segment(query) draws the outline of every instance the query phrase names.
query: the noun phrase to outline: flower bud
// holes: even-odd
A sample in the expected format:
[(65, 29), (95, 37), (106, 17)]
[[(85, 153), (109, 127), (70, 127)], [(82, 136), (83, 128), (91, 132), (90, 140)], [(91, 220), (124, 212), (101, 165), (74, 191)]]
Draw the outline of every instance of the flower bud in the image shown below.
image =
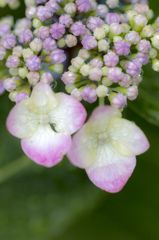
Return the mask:
[(84, 13), (89, 11), (90, 9), (91, 11), (91, 2), (88, 0), (76, 0), (76, 2), (77, 8), (80, 13)]
[(126, 16), (130, 23), (131, 23), (135, 16), (139, 14), (134, 10), (129, 10), (128, 12), (127, 10)]
[(151, 38), (152, 45), (157, 49), (159, 49), (159, 33), (157, 33), (154, 35), (155, 36)]
[(145, 37), (148, 38), (153, 37), (153, 36), (155, 32), (153, 28), (152, 29), (151, 25), (146, 25), (142, 30), (141, 35), (144, 39)]
[(127, 97), (122, 94), (124, 93), (119, 92), (119, 93), (112, 97), (111, 100), (111, 105), (116, 108), (119, 109), (121, 109), (127, 105)]
[(140, 41), (138, 45), (138, 50), (143, 53), (148, 53), (150, 51), (151, 47), (151, 46), (150, 42), (144, 39)]
[(41, 38), (41, 39), (45, 39), (49, 37), (50, 33), (50, 28), (46, 26), (41, 26), (37, 31), (37, 36)]
[(103, 60), (102, 62), (99, 58), (95, 58), (91, 60), (90, 63), (93, 68), (102, 68), (103, 64)]
[(135, 45), (141, 40), (141, 36), (139, 35), (140, 34), (135, 31), (131, 31), (125, 35), (125, 37), (126, 41), (127, 41)]
[(18, 88), (21, 84), (21, 80), (20, 82), (19, 78), (9, 78), (5, 80), (3, 84), (3, 86), (8, 92), (12, 92), (15, 88), (16, 89), (17, 86)]
[(35, 18), (34, 18), (32, 22), (33, 27), (36, 29), (41, 27), (42, 25), (42, 23), (39, 19)]
[(142, 15), (138, 14), (140, 15), (135, 16), (134, 19), (135, 24), (136, 24), (134, 28), (136, 28), (133, 30), (140, 31), (141, 31), (144, 26), (146, 26), (146, 25), (148, 21), (146, 17)]
[(97, 100), (97, 96), (96, 91), (95, 89), (89, 86), (88, 86), (84, 88), (81, 93), (83, 100), (85, 100), (87, 102), (92, 103), (96, 101)]
[(140, 62), (136, 61), (130, 61), (132, 62), (128, 62), (126, 69), (126, 72), (133, 77), (134, 77), (138, 76), (141, 71), (142, 64)]
[(18, 74), (18, 68), (11, 68), (10, 67), (9, 72), (12, 76), (17, 76)]
[(52, 62), (53, 62), (58, 64), (64, 62), (66, 60), (66, 56), (64, 50), (60, 49), (55, 49), (57, 50), (53, 50), (50, 55), (50, 56), (52, 60)]
[(142, 81), (142, 77), (140, 76), (136, 76), (138, 77), (132, 77), (132, 83), (133, 85), (137, 85)]
[(30, 47), (33, 51), (38, 53), (39, 52), (40, 52), (43, 46), (43, 42), (38, 38), (34, 38), (34, 40), (30, 43)]
[(142, 65), (146, 65), (149, 61), (149, 55), (141, 52), (137, 53), (137, 54), (135, 59), (141, 63)]
[(106, 0), (106, 4), (107, 4), (109, 8), (114, 8), (118, 7), (119, 4), (119, 0)]
[(80, 57), (75, 57), (77, 58), (73, 58), (71, 61), (71, 63), (76, 69), (80, 69), (82, 66), (84, 62), (84, 60)]
[(3, 60), (6, 55), (6, 49), (0, 46), (0, 60)]
[(104, 4), (98, 4), (97, 9), (97, 13), (100, 17), (104, 18), (108, 12), (109, 11), (108, 7)]
[(55, 40), (51, 38), (46, 38), (43, 43), (43, 47), (47, 50), (50, 51), (52, 51), (58, 48), (57, 47)]
[(84, 76), (88, 76), (89, 74), (90, 66), (87, 64), (86, 64), (82, 65), (82, 67), (80, 69), (80, 73)]
[(1, 44), (4, 48), (9, 49), (13, 49), (11, 48), (15, 47), (16, 43), (16, 39), (14, 35), (12, 34), (8, 34), (4, 36), (1, 41)]
[(115, 83), (121, 80), (123, 77), (122, 69), (118, 67), (113, 67), (115, 68), (109, 68), (108, 71), (108, 77), (111, 81)]
[(101, 39), (105, 38), (106, 34), (105, 36), (105, 32), (103, 28), (96, 28), (94, 31), (93, 36), (94, 34), (94, 36), (97, 40), (101, 40)]
[(4, 37), (7, 33), (8, 35), (10, 31), (10, 25), (7, 23), (1, 23), (0, 26), (0, 37)]
[(64, 15), (60, 16), (59, 21), (60, 24), (62, 24), (67, 28), (69, 28), (73, 21), (71, 17), (69, 16), (71, 15), (66, 14), (62, 14)]
[(50, 10), (50, 9), (44, 6), (39, 6), (36, 8), (36, 12), (38, 19), (41, 19), (39, 20), (44, 21), (50, 18), (50, 16), (51, 18), (53, 14)]
[(72, 25), (70, 28), (73, 35), (76, 36), (84, 35), (86, 30), (85, 25), (80, 21), (78, 21), (73, 24)]
[(108, 76), (108, 66), (107, 68), (106, 66), (102, 68), (102, 76)]
[(28, 72), (28, 70), (25, 66), (23, 67), (22, 67), (18, 69), (18, 73), (19, 77), (21, 77), (23, 79), (27, 76)]
[(64, 9), (67, 14), (74, 14), (76, 11), (76, 4), (72, 3), (69, 3), (65, 5)]
[(134, 85), (135, 86), (130, 86), (128, 89), (126, 94), (129, 100), (135, 100), (137, 98), (138, 94), (138, 87)]
[(98, 43), (98, 51), (101, 52), (107, 52), (107, 51), (110, 47), (108, 42), (106, 40), (102, 39), (103, 40), (99, 40)]
[(108, 88), (107, 87), (103, 85), (99, 85), (96, 89), (96, 93), (98, 97), (105, 97), (106, 96), (108, 92)]
[(87, 27), (92, 31), (94, 31), (96, 27), (97, 28), (101, 28), (104, 22), (102, 22), (104, 21), (97, 17), (90, 17), (87, 22)]
[(81, 91), (79, 89), (75, 88), (71, 91), (71, 96), (78, 100), (79, 101), (83, 100), (82, 99)]
[(69, 71), (67, 72), (66, 72), (62, 75), (61, 79), (65, 84), (69, 86), (73, 86), (73, 85), (75, 81), (75, 74), (73, 72)]
[(102, 27), (104, 29), (106, 36), (110, 31), (110, 26), (107, 24), (103, 24)]
[(89, 78), (94, 81), (100, 81), (102, 76), (102, 70), (98, 68), (92, 68), (91, 70), (90, 68), (89, 74)]
[(106, 86), (110, 86), (114, 83), (107, 77), (103, 77), (102, 80), (102, 84)]
[(111, 23), (110, 26), (110, 32), (114, 35), (120, 35), (122, 32), (122, 25), (118, 23)]
[(77, 45), (77, 38), (71, 34), (67, 34), (66, 36), (66, 40), (65, 40), (68, 47), (72, 47)]
[(20, 62), (19, 58), (15, 56), (9, 56), (6, 62), (6, 66), (9, 68), (15, 68), (19, 66)]
[(59, 8), (59, 6), (56, 1), (52, 0), (48, 1), (45, 5), (52, 13), (55, 13)]
[(120, 55), (127, 56), (130, 52), (130, 48), (131, 44), (128, 42), (122, 41), (124, 40), (119, 40), (115, 45), (115, 49), (118, 55)]
[(86, 59), (90, 58), (90, 53), (85, 49), (81, 49), (78, 54), (78, 56), (85, 60), (88, 60)]
[(26, 17), (29, 19), (34, 19), (32, 18), (36, 17), (36, 7), (34, 6), (31, 6), (27, 7), (27, 8), (25, 12)]
[(120, 18), (119, 14), (115, 13), (108, 13), (105, 18), (105, 22), (110, 25), (111, 23), (115, 23), (115, 22), (119, 23), (120, 22)]
[(65, 26), (61, 24), (57, 23), (54, 23), (51, 27), (50, 32), (53, 38), (55, 39), (59, 39), (64, 35), (65, 31)]
[(25, 60), (26, 60), (35, 54), (33, 52), (30, 48), (27, 48), (22, 50), (22, 55), (24, 59)]
[(155, 58), (155, 59), (152, 60), (152, 66), (153, 70), (159, 72), (159, 60)]
[(40, 78), (40, 76), (38, 72), (29, 72), (26, 76), (28, 80), (28, 82), (32, 85), (36, 85)]
[(26, 65), (30, 71), (35, 71), (40, 69), (41, 67), (41, 62), (40, 58), (35, 55), (34, 55), (30, 57), (29, 57), (26, 62)]
[(104, 61), (106, 66), (110, 67), (114, 67), (118, 64), (119, 60), (119, 59), (118, 55), (111, 51), (110, 51), (105, 55), (104, 56)]
[(52, 74), (50, 72), (46, 72), (42, 74), (41, 77), (40, 81), (44, 82), (48, 84), (49, 84), (54, 80)]
[(63, 71), (64, 67), (62, 63), (58, 63), (60, 64), (54, 64), (50, 66), (47, 66), (47, 68), (54, 72), (58, 74), (61, 74)]
[(154, 58), (156, 58), (158, 54), (157, 49), (153, 48), (152, 47), (148, 53), (149, 57), (153, 59)]
[(148, 12), (149, 8), (149, 6), (145, 4), (138, 4), (134, 5), (134, 8), (133, 9), (139, 14), (144, 14), (144, 15)]
[(13, 48), (12, 55), (14, 56), (21, 57), (22, 56), (22, 52), (23, 48), (21, 46), (17, 46)]
[(23, 92), (20, 92), (16, 94), (15, 97), (14, 102), (15, 100), (16, 104), (21, 102), (23, 100), (29, 98), (29, 95), (27, 93)]
[(127, 74), (124, 74), (123, 78), (118, 82), (119, 85), (123, 87), (129, 87), (131, 84), (132, 83), (131, 76)]

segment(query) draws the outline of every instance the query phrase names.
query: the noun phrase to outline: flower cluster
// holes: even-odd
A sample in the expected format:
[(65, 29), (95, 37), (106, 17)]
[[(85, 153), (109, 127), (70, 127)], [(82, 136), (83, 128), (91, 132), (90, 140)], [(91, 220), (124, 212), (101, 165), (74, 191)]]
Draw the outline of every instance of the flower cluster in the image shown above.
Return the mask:
[[(134, 169), (136, 160), (135, 156), (144, 152), (149, 148), (149, 144), (144, 134), (136, 125), (129, 121), (121, 118), (121, 113), (128, 104), (128, 100), (133, 101), (138, 97), (138, 86), (142, 79), (142, 66), (150, 62), (154, 70), (159, 72), (159, 61), (158, 57), (159, 41), (159, 22), (158, 18), (151, 24), (154, 15), (146, 0), (127, 0), (123, 3), (118, 0), (106, 0), (104, 4), (93, 0), (48, 0), (25, 0), (25, 17), (14, 22), (13, 17), (5, 17), (0, 20), (0, 60), (3, 66), (0, 70), (3, 76), (0, 82), (0, 94), (7, 90), (9, 94), (9, 98), (17, 104), (11, 111), (7, 120), (7, 128), (12, 135), (22, 139), (21, 143), (23, 151), (36, 163), (49, 167), (53, 166), (62, 160), (64, 154), (68, 154), (69, 160), (76, 166), (85, 168), (90, 180), (100, 188), (110, 192), (116, 192), (122, 189)], [(96, 108), (85, 125), (86, 112), (80, 101), (83, 100), (89, 103), (95, 102), (99, 98), (100, 105), (104, 105), (106, 97), (112, 106), (101, 106)], [(51, 88), (57, 84), (64, 84), (68, 94), (62, 93), (54, 93)], [(6, 2), (11, 6), (18, 6), (18, 0), (3, 0), (5, 6)], [(75, 133), (78, 129), (79, 131), (71, 142), (71, 134)], [(131, 10), (123, 12), (124, 7)]]

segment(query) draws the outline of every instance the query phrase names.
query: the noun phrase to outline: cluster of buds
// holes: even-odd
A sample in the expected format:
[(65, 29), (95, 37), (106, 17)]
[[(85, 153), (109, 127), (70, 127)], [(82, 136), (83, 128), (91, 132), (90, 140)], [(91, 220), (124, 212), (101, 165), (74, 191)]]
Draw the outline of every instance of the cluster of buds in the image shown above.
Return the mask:
[[(25, 17), (15, 22), (10, 16), (0, 20), (0, 59), (4, 67), (0, 70), (4, 72), (3, 79), (0, 83), (0, 95), (6, 89), (9, 93), (9, 98), (16, 103), (8, 118), (7, 123), (8, 130), (14, 135), (22, 139), (22, 147), (25, 153), (33, 160), (39, 164), (49, 167), (57, 164), (69, 150), (68, 157), (74, 165), (85, 168), (88, 175), (95, 184), (106, 191), (115, 192), (120, 190), (129, 178), (135, 166), (135, 156), (147, 150), (149, 146), (147, 139), (140, 129), (133, 125), (128, 121), (121, 119), (121, 113), (127, 104), (127, 100), (135, 100), (138, 95), (138, 86), (142, 79), (142, 66), (151, 62), (153, 69), (159, 72), (159, 61), (158, 57), (159, 41), (159, 21), (158, 17), (151, 25), (150, 21), (154, 16), (152, 11), (147, 4), (147, 0), (126, 0), (121, 2), (117, 0), (108, 0), (101, 4), (94, 0), (25, 0), (26, 9)], [(93, 103), (99, 98), (99, 105), (103, 105), (107, 96), (111, 107), (97, 108), (92, 115), (89, 120), (77, 134), (71, 148), (70, 134), (80, 129), (86, 118), (85, 110), (79, 101), (83, 100), (89, 103)], [(104, 152), (107, 152), (106, 156), (114, 157), (113, 163), (119, 165), (120, 158), (124, 160), (123, 170), (119, 172), (113, 169), (114, 179), (105, 178), (102, 174), (99, 180), (99, 165), (109, 167), (109, 161), (105, 163)], [(61, 83), (64, 84), (69, 97), (62, 93), (52, 94), (51, 87), (56, 85), (60, 80), (56, 81), (57, 77), (61, 79)], [(128, 129), (132, 136), (132, 142), (122, 142)], [(38, 133), (46, 139), (46, 149), (44, 149), (43, 141), (38, 145)], [(124, 136), (118, 145), (115, 139), (121, 136), (115, 136), (115, 131), (120, 132)], [(96, 125), (102, 115), (104, 119), (100, 127)], [(101, 160), (98, 153), (99, 146), (103, 148)], [(50, 140), (55, 143), (55, 150), (50, 150), (51, 146)], [(11, 1), (5, 0), (9, 4), (16, 4), (17, 0)], [(110, 149), (105, 150), (103, 146), (111, 145)], [(51, 135), (47, 139), (46, 129)], [(137, 151), (133, 146), (138, 143)], [(122, 9), (130, 9), (124, 13)], [(129, 168), (129, 174), (124, 172)], [(58, 145), (53, 138), (57, 138)], [(106, 174), (110, 175), (107, 168)], [(108, 186), (103, 186), (105, 181)], [(62, 136), (66, 140), (62, 142)], [(78, 148), (78, 142), (82, 145)], [(75, 162), (77, 154), (79, 158)], [(112, 121), (113, 115), (116, 120)], [(52, 124), (56, 131), (51, 128)], [(86, 158), (85, 163), (81, 162)], [(125, 175), (121, 176), (123, 171)], [(54, 154), (53, 159), (50, 157)]]

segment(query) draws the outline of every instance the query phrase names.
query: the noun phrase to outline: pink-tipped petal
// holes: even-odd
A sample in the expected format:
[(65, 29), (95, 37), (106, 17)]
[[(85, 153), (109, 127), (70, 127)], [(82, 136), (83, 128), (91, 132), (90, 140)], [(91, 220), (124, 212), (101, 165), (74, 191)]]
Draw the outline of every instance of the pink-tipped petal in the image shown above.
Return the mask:
[(26, 139), (22, 139), (21, 141), (21, 145), (23, 150), (28, 157), (38, 164), (42, 165), (46, 167), (51, 167), (55, 165), (60, 162), (63, 158), (63, 154), (64, 156), (68, 151), (70, 147), (71, 143), (71, 137), (69, 133), (65, 131), (65, 132), (61, 133), (57, 133), (53, 131), (49, 124), (39, 124), (37, 130), (32, 137)]
[(33, 135), (37, 128), (38, 124), (38, 116), (34, 113), (30, 111), (27, 104), (28, 104), (29, 99), (26, 99), (14, 106), (10, 112), (6, 123), (8, 131), (13, 135), (19, 138), (27, 138)]
[(75, 132), (84, 124), (86, 117), (86, 111), (82, 104), (74, 98), (73, 97), (63, 93), (55, 93), (58, 104), (57, 107), (50, 112), (49, 113), (49, 118), (51, 123), (55, 124), (55, 128), (57, 132), (60, 132), (67, 131), (71, 134)]
[(126, 157), (121, 155), (117, 152), (115, 150), (111, 144), (107, 145), (104, 145), (100, 148), (98, 148), (97, 158), (93, 165), (90, 167), (86, 169), (88, 176), (93, 183), (98, 187), (108, 192), (113, 193), (119, 192), (124, 186), (130, 177), (136, 165), (136, 158), (134, 157)]
[(113, 118), (121, 118), (121, 112), (117, 109), (108, 105), (104, 105), (106, 106), (100, 106), (95, 109), (92, 113), (89, 119), (89, 121), (91, 121), (97, 119), (104, 119), (105, 123), (107, 124), (110, 119)]
[(125, 156), (132, 156), (139, 155), (147, 151), (150, 145), (145, 135), (141, 129), (134, 123), (125, 119), (121, 119), (118, 118), (114, 119), (110, 122), (110, 126), (108, 129), (108, 133), (111, 137), (112, 140), (111, 141), (116, 151)]

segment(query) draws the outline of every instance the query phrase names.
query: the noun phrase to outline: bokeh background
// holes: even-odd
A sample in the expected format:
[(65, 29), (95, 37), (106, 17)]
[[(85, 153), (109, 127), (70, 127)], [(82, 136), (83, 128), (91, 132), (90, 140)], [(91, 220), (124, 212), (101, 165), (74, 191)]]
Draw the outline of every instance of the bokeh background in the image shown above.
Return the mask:
[[(125, 111), (124, 116), (128, 119), (135, 122), (145, 133), (150, 141), (151, 147), (149, 151), (137, 157), (137, 166), (132, 176), (121, 192), (114, 194), (110, 194), (103, 191), (94, 186), (89, 180), (84, 170), (78, 169), (70, 164), (65, 157), (61, 163), (54, 167), (49, 169), (37, 165), (26, 157), (23, 153), (20, 147), (20, 140), (13, 137), (6, 131), (5, 121), (8, 114), (13, 105), (8, 98), (8, 93), (3, 94), (0, 98), (0, 240), (56, 240), (89, 240), (155, 240), (159, 239), (159, 73), (152, 72), (150, 64), (144, 68), (144, 78), (139, 90), (140, 94), (135, 102), (129, 102), (129, 106)], [(23, 0), (21, 8), (13, 12), (8, 8), (0, 9), (0, 15), (1, 17), (7, 14), (13, 14), (16, 19), (24, 16), (24, 11)], [(154, 10), (156, 18), (159, 14), (159, 4), (158, 0), (150, 0), (150, 8)], [(90, 114), (95, 104), (91, 106), (85, 105)]]

